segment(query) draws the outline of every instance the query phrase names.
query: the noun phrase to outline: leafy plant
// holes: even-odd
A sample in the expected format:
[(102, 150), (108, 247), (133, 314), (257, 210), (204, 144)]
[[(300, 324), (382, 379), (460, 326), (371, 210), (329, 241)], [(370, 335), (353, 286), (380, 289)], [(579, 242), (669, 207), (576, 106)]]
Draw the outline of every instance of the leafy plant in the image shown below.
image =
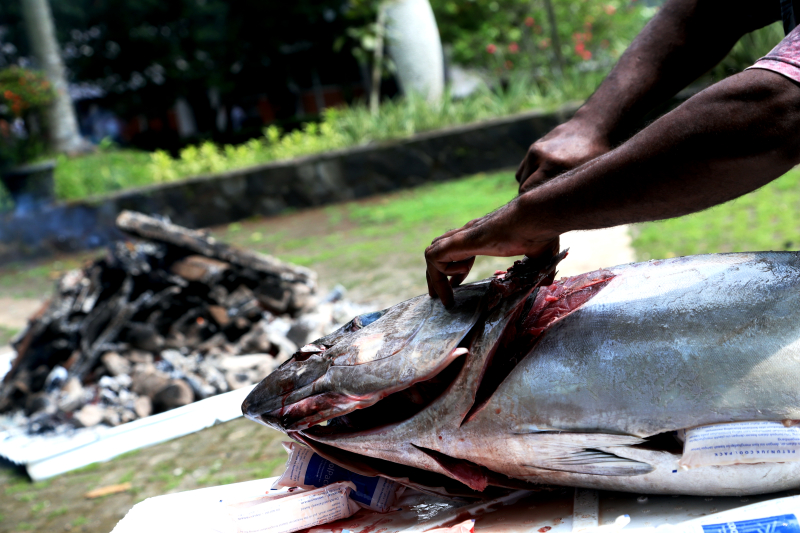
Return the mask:
[(458, 2), (454, 0), (431, 0), (443, 42), (451, 46), (453, 62), (486, 69), (502, 77), (508, 72), (519, 71), (533, 72), (542, 77), (555, 76), (560, 63), (561, 71), (578, 67), (584, 71), (609, 65), (615, 61), (655, 12), (654, 8), (626, 0), (591, 0), (564, 2), (550, 0), (555, 28), (552, 27), (546, 0), (494, 0), (487, 2)]
[(446, 96), (439, 104), (432, 104), (415, 95), (382, 103), (378, 115), (372, 114), (366, 106), (358, 105), (347, 108), (330, 108), (324, 111), (321, 123), (307, 123), (302, 128), (286, 133), (276, 126), (265, 128), (263, 137), (236, 146), (232, 145), (218, 146), (210, 142), (188, 147), (180, 151), (178, 158), (172, 158), (166, 151), (157, 151), (151, 155), (149, 168), (154, 182), (166, 182), (185, 177), (231, 170), (270, 161), (286, 159), (341, 148), (406, 137), (419, 132), (511, 114), (526, 110), (552, 108), (566, 101), (586, 98), (601, 79), (601, 74), (571, 72), (558, 82), (543, 80), (538, 83), (529, 77), (515, 76), (504, 90), (494, 91), (486, 89), (461, 100), (454, 100)]
[(742, 71), (751, 66), (760, 58), (764, 56), (783, 39), (784, 35), (783, 27), (781, 21), (744, 35), (736, 44), (730, 52), (711, 72), (712, 79), (719, 80)]
[(53, 89), (43, 73), (15, 66), (0, 70), (0, 140), (0, 167), (16, 165), (33, 160), (45, 151), (45, 134), (39, 110), (51, 103), (55, 96)]

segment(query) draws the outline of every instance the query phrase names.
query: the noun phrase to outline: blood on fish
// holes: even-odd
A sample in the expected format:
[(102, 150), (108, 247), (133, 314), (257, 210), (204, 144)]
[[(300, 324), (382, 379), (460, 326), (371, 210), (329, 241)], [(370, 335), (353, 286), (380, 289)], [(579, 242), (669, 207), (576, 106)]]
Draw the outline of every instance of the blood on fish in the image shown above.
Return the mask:
[(545, 533), (551, 530), (552, 528), (549, 526), (546, 526), (539, 528), (538, 531), (540, 533)]
[(567, 316), (582, 306), (614, 278), (612, 271), (600, 270), (573, 277), (562, 279), (548, 286), (540, 288), (529, 312), (523, 321), (522, 332), (538, 337), (557, 321)]
[[(500, 384), (536, 344), (543, 334), (555, 323), (577, 310), (607, 285), (616, 276), (611, 272), (604, 269), (568, 278), (563, 278), (549, 285), (540, 287), (534, 296), (529, 297), (521, 317), (512, 321), (504, 332), (488, 361), (488, 365), (482, 377), (473, 406), (462, 423), (469, 423), (486, 404), (491, 396)], [(529, 299), (534, 298), (531, 305)]]

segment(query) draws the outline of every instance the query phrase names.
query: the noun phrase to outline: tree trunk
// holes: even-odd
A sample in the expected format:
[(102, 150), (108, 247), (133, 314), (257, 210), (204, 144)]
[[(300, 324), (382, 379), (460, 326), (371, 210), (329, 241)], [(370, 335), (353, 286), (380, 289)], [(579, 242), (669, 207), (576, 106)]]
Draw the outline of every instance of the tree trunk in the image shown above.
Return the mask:
[(442, 47), (439, 33), (434, 14), (428, 0), (392, 0), (386, 3), (386, 44), (390, 55), (395, 64), (397, 77), (403, 92), (420, 94), (433, 103), (440, 101), (444, 91), (444, 64)]
[(370, 91), (369, 105), (372, 116), (378, 115), (379, 111), (381, 78), (383, 58), (384, 38), (386, 19), (386, 8), (385, 3), (381, 3), (378, 9), (378, 13), (376, 25), (375, 47), (373, 57), (372, 73)]
[(55, 30), (51, 11), (47, 0), (21, 0), (22, 10), (29, 40), (34, 56), (55, 90), (56, 96), (54, 102), (48, 108), (48, 128), (53, 148), (59, 152), (76, 152), (85, 149), (86, 143), (79, 134), (75, 112), (68, 90), (64, 67), (55, 35)]
[(557, 23), (553, 7), (551, 0), (544, 0), (544, 2), (548, 18), (550, 28), (552, 45), (555, 53), (556, 65), (558, 73), (563, 74), (565, 65), (564, 60), (562, 55), (560, 39), (558, 33)]

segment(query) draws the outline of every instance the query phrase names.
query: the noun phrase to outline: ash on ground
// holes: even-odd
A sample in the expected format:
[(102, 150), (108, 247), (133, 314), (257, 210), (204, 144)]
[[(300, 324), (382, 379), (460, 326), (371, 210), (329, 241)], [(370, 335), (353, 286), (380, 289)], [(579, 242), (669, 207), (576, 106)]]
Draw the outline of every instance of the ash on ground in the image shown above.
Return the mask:
[(106, 257), (65, 275), (57, 282), (54, 297), (29, 320), (29, 326), (12, 342), (17, 354), (0, 387), (0, 411), (14, 427), (26, 426), (30, 433), (100, 425), (115, 426), (258, 382), (305, 344), (328, 333), (367, 309), (344, 300), (341, 287), (320, 300), (316, 294), (316, 274), (311, 270), (220, 243), (206, 234), (136, 213), (125, 212), (117, 219), (118, 226), (139, 239), (114, 243)]

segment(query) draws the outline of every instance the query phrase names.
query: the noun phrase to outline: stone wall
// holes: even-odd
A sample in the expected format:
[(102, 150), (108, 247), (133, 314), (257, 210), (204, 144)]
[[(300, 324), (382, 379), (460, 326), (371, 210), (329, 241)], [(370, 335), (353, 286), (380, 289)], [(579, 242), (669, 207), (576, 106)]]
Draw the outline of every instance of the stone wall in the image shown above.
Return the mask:
[(204, 176), (77, 201), (60, 203), (35, 211), (17, 211), (0, 217), (0, 263), (102, 246), (119, 236), (113, 225), (117, 214), (124, 209), (166, 216), (179, 225), (196, 228), (229, 223), (256, 215), (275, 215), (289, 208), (303, 208), (367, 197), (429, 182), (443, 181), (480, 172), (516, 167), (531, 143), (571, 116), (578, 107), (573, 104), (552, 112), (535, 111), (473, 124), (419, 134), (407, 139), (340, 150), (218, 174)]

